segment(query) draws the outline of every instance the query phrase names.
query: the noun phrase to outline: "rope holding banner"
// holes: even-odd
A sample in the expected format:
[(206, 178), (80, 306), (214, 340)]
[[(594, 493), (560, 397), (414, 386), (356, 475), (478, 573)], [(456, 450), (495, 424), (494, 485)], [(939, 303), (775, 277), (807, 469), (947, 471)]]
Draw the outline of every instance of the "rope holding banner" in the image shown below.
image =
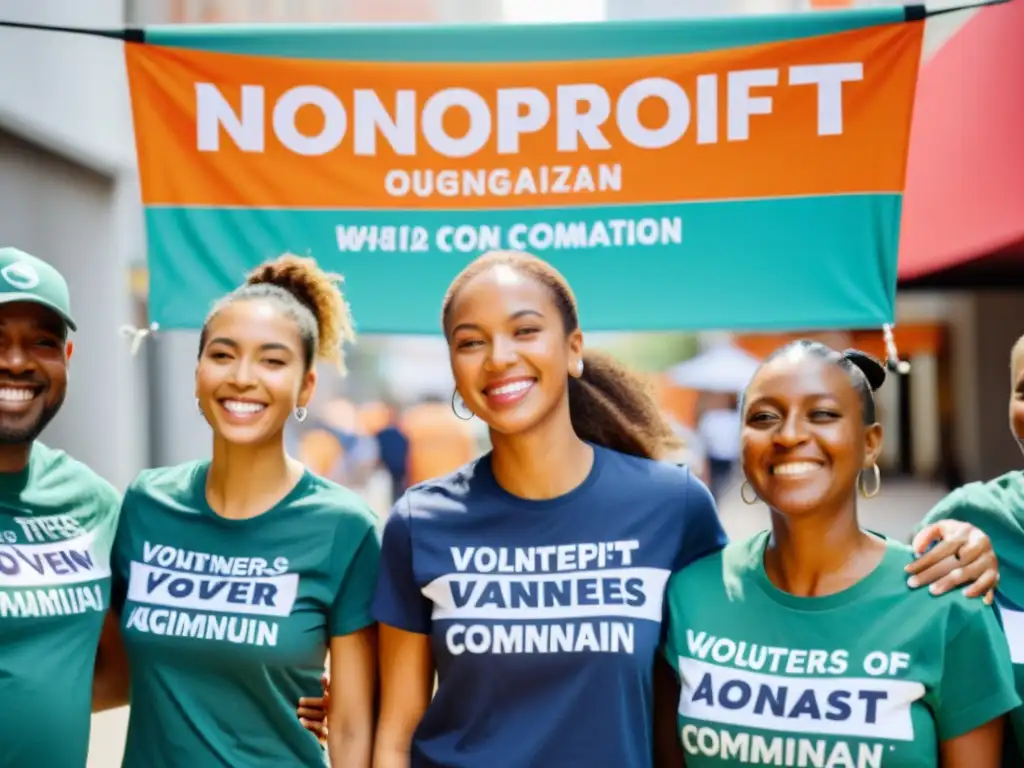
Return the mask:
[[(101, 37), (132, 43), (146, 43), (145, 27), (99, 28), (75, 27), (37, 23), (22, 22), (0, 19), (0, 28), (56, 32)], [(936, 8), (928, 8), (926, 4), (921, 3), (904, 6), (906, 21), (919, 21), (936, 16), (966, 11), (1013, 2), (1014, 0), (977, 0), (958, 5)]]
[(912, 9), (923, 8), (923, 14), (922, 19), (932, 18), (932, 17), (965, 11), (969, 11), (986, 7), (1005, 4), (1015, 0), (983, 0), (980, 2), (970, 2), (959, 5), (929, 9), (924, 6), (907, 6), (907, 10)]
[(138, 328), (132, 325), (123, 325), (119, 330), (120, 334), (131, 342), (130, 349), (131, 356), (136, 356), (146, 338), (156, 333), (159, 329), (159, 323), (153, 322), (148, 327), (142, 328)]
[[(146, 43), (146, 31), (144, 27), (131, 26), (112, 28), (98, 28), (80, 27), (24, 22), (0, 19), (0, 28), (55, 32), (105, 38), (129, 43), (142, 44)], [(1016, 0), (977, 0), (963, 4), (938, 8), (928, 8), (926, 4), (921, 3), (904, 6), (905, 17), (906, 21), (921, 21), (936, 16), (979, 9), (988, 6), (1002, 5)]]
[(0, 20), (0, 28), (4, 28), (64, 33), (106, 38), (131, 43), (145, 43), (145, 33), (143, 28), (135, 27), (104, 28), (73, 27), (56, 25)]
[(886, 352), (886, 366), (891, 370), (901, 375), (907, 375), (910, 371), (911, 367), (909, 362), (900, 360), (898, 351), (893, 331), (893, 325), (886, 322), (883, 326), (883, 333)]

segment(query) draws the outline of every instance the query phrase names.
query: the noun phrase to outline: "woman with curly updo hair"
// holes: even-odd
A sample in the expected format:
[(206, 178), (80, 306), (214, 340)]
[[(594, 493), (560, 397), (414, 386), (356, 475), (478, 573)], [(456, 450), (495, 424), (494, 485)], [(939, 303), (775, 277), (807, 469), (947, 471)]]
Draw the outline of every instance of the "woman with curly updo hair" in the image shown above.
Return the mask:
[(216, 304), (202, 328), (195, 379), (196, 405), (213, 431), (212, 459), (144, 471), (127, 491), (114, 553), (115, 603), (130, 664), (131, 708), (124, 767), (129, 768), (323, 766), (323, 747), (296, 717), (295, 702), (301, 697), (318, 698), (327, 651), (333, 680), (329, 742), (332, 767), (370, 768), (375, 684), (376, 636), (370, 608), (380, 549), (373, 513), (355, 493), (311, 473), (285, 451), (284, 430), (289, 419), (304, 420), (316, 385), (316, 361), (325, 361), (344, 369), (342, 344), (353, 339), (352, 322), (336, 276), (323, 272), (313, 260), (287, 255), (258, 267), (243, 285)]

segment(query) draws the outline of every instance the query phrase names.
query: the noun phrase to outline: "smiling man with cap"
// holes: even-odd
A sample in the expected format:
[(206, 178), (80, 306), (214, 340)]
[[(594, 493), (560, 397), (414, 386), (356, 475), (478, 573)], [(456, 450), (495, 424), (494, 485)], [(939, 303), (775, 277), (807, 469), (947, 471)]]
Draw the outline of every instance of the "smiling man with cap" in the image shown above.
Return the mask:
[[(92, 712), (127, 704), (127, 670), (116, 614), (107, 610), (110, 596), (110, 555), (121, 507), (121, 497), (114, 487), (82, 463), (36, 440), (60, 409), (65, 399), (73, 345), (67, 334), (76, 329), (67, 282), (53, 266), (14, 247), (0, 247), (0, 767), (85, 768)], [(308, 729), (321, 736), (324, 702), (309, 700), (302, 710)]]
[(0, 415), (0, 471), (18, 470), (23, 467), (29, 456), (32, 442), (59, 411), (66, 393), (67, 370), (73, 344), (67, 339), (68, 331), (77, 329), (71, 314), (69, 291), (65, 280), (56, 269), (39, 259), (13, 248), (0, 248)]
[[(0, 248), (0, 635), (3, 639), (0, 659), (0, 764), (16, 766), (85, 766), (93, 698), (94, 665), (109, 598), (110, 580), (109, 557), (120, 507), (120, 497), (115, 488), (82, 463), (36, 440), (57, 413), (65, 400), (72, 346), (67, 334), (75, 328), (67, 283), (56, 269), (39, 259), (13, 248)], [(46, 701), (47, 717), (40, 718), (31, 703)]]

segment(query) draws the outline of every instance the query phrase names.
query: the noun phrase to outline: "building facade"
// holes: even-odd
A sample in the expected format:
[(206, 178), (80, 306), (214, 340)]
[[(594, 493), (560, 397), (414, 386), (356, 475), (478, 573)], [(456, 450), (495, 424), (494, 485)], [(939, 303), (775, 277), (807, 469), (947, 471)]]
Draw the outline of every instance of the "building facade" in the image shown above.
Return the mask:
[[(132, 270), (145, 263), (145, 251), (129, 104), (120, 43), (106, 39), (49, 32), (1, 29), (0, 63), (19, 76), (0, 79), (0, 237), (53, 262), (69, 277), (80, 320), (68, 406), (47, 432), (46, 439), (81, 457), (118, 485), (123, 485), (144, 465), (184, 460), (205, 451), (208, 441), (191, 396), (195, 334), (159, 334), (132, 358), (121, 327), (143, 321), (131, 289)], [(1016, 466), (1020, 453), (1005, 431), (1006, 351), (1024, 326), (1015, 294), (944, 293), (901, 296), (900, 322), (935, 322), (948, 328), (948, 348), (933, 355), (919, 355), (906, 407), (913, 412), (910, 430), (890, 429), (894, 446), (901, 438), (914, 442), (914, 469), (928, 475), (950, 457), (940, 457), (940, 412), (953, 424), (951, 454), (963, 479), (978, 478)], [(85, 5), (71, 0), (0, 0), (0, 15), (9, 20), (75, 26), (118, 27), (124, 24), (306, 21), (310, 22), (425, 23), (495, 22), (511, 11), (513, 17), (530, 19), (530, 0), (235, 0), (96, 0)], [(596, 7), (608, 19), (799, 11), (854, 3), (843, 0), (687, 0), (577, 0), (566, 5), (566, 17), (594, 18)], [(970, 14), (952, 14), (928, 21), (926, 56), (959, 28)]]
[[(129, 264), (143, 258), (141, 220), (129, 108), (121, 49), (117, 42), (93, 37), (3, 28), (0, 32), (0, 63), (10, 75), (0, 81), (0, 241), (34, 253), (56, 265), (68, 278), (79, 325), (71, 367), (71, 385), (66, 406), (44, 436), (46, 440), (82, 458), (119, 486), (128, 482), (149, 457), (145, 361), (130, 357), (119, 329), (133, 320), (133, 303), (127, 288)], [(0, 1), (0, 17), (9, 20), (51, 24), (119, 27), (123, 22), (124, 4), (116, 0), (95, 0), (87, 4), (66, 0), (39, 0), (31, 3)]]
[[(69, 278), (78, 322), (67, 406), (46, 432), (46, 440), (84, 460), (121, 488), (143, 467), (192, 458), (208, 450), (208, 433), (193, 404), (192, 380), (196, 349), (196, 334), (159, 334), (133, 357), (121, 328), (142, 322), (131, 278), (146, 259), (130, 111), (121, 45), (105, 38), (0, 28), (0, 92), (0, 243), (18, 246), (53, 263)], [(1024, 306), (1018, 293), (943, 293), (903, 295), (898, 306), (900, 323), (934, 323), (945, 329), (940, 347), (917, 354), (902, 400), (895, 386), (883, 396), (896, 416), (890, 425), (893, 446), (910, 439), (918, 473), (932, 474), (944, 463), (956, 466), (961, 480), (979, 479), (1020, 466), (1022, 455), (1006, 429), (1009, 348), (1024, 329)], [(119, 27), (125, 24), (239, 22), (406, 22), (447, 23), (500, 21), (509, 0), (246, 0), (0, 0), (0, 19), (67, 26)], [(608, 19), (810, 10), (811, 6), (842, 5), (841, 0), (603, 0), (594, 0)], [(117, 766), (124, 732), (123, 711), (97, 718), (90, 768)], [(927, 52), (933, 51), (969, 17), (955, 14), (929, 22)], [(576, 3), (581, 15), (592, 19), (594, 9)], [(908, 420), (911, 428), (900, 433), (900, 419)]]

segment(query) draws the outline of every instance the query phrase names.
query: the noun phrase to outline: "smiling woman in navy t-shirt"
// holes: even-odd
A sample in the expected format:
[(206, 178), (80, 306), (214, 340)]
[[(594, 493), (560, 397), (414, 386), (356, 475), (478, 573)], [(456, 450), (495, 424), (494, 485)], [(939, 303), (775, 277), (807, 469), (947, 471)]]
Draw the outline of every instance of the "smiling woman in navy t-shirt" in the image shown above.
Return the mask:
[[(443, 320), (457, 392), (452, 406), (465, 417), (471, 413), (489, 425), (493, 452), (447, 476), (412, 488), (397, 502), (386, 527), (374, 613), (381, 626), (382, 699), (375, 758), (377, 768), (500, 766), (644, 768), (653, 762), (654, 671), (661, 631), (664, 586), (671, 572), (724, 546), (726, 540), (709, 492), (687, 469), (651, 460), (672, 447), (673, 432), (640, 382), (607, 356), (584, 353), (574, 297), (563, 278), (545, 262), (525, 254), (501, 252), (481, 256), (454, 281), (443, 304)], [(664, 707), (672, 733), (675, 706)]]

